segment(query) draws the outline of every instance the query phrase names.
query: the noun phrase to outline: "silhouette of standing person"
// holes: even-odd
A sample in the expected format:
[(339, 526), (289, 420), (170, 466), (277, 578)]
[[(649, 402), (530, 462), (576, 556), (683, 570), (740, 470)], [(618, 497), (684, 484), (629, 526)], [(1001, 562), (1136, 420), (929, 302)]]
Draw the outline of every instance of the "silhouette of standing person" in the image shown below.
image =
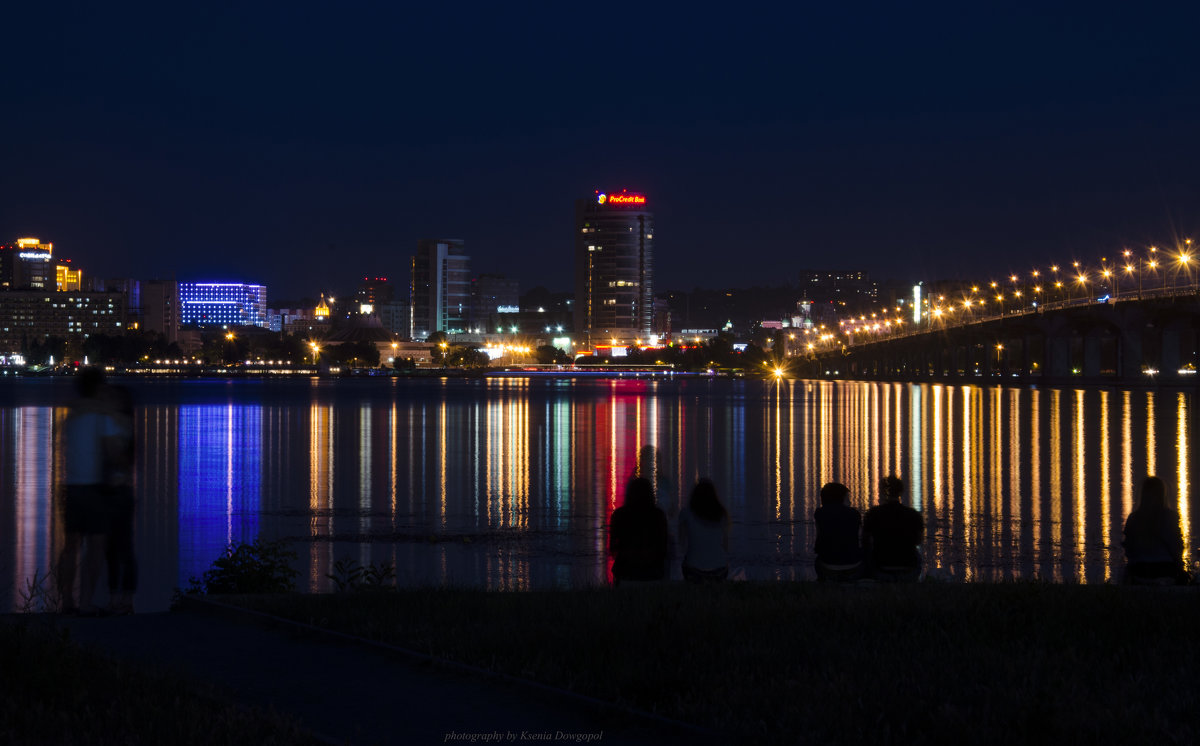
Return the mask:
[[(63, 612), (96, 615), (101, 611), (92, 601), (104, 565), (106, 537), (109, 528), (108, 511), (104, 490), (106, 450), (118, 449), (120, 432), (110, 414), (110, 407), (102, 396), (104, 377), (99, 368), (87, 367), (77, 373), (75, 384), (78, 395), (63, 425), (65, 477), (61, 503), (65, 537), (58, 568), (58, 588)], [(77, 573), (79, 577), (78, 607), (75, 601), (74, 589)]]
[(1159, 477), (1151, 476), (1145, 479), (1142, 485), (1139, 506), (1131, 512), (1125, 524), (1122, 545), (1126, 553), (1127, 579), (1131, 582), (1173, 582), (1186, 583), (1188, 578), (1182, 563), (1184, 544), (1179, 514), (1166, 507), (1166, 490), (1164, 482)]
[(821, 505), (814, 513), (816, 528), (814, 550), (816, 555), (815, 570), (819, 580), (849, 581), (858, 579), (861, 575), (862, 553), (859, 537), (862, 519), (858, 511), (845, 503), (850, 491), (845, 485), (831, 481), (822, 487), (820, 493)]
[(120, 433), (118, 447), (109, 451), (106, 459), (105, 490), (108, 503), (110, 525), (106, 553), (110, 599), (110, 611), (116, 614), (133, 614), (133, 595), (136, 590), (138, 569), (133, 544), (135, 501), (133, 474), (135, 454), (133, 411), (133, 399), (128, 389), (120, 386), (108, 386), (106, 392), (111, 405), (111, 415)]
[(919, 548), (923, 541), (924, 528), (920, 512), (900, 502), (904, 489), (904, 484), (897, 476), (891, 475), (881, 480), (881, 503), (869, 509), (863, 520), (863, 550), (869, 561), (872, 576), (882, 581), (916, 581), (921, 577), (921, 556)]
[(665, 578), (667, 566), (668, 548), (668, 524), (664, 512), (656, 506), (652, 483), (647, 478), (639, 477), (628, 482), (623, 505), (613, 511), (610, 522), (609, 551), (614, 558), (612, 569), (614, 585), (619, 585), (625, 581), (657, 581)]
[(720, 501), (713, 483), (708, 479), (700, 479), (692, 490), (687, 507), (680, 511), (678, 522), (680, 546), (683, 552), (682, 573), (685, 580), (696, 583), (724, 581), (728, 576), (728, 543), (730, 527), (730, 516)]

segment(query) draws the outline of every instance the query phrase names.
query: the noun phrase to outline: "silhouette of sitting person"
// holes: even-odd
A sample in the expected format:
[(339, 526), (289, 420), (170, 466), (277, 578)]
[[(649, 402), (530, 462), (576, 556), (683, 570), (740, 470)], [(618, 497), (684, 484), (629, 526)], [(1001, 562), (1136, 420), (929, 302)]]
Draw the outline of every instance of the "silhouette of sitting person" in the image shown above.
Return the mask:
[(730, 520), (728, 512), (722, 504), (712, 481), (705, 478), (699, 480), (692, 490), (687, 507), (680, 511), (678, 522), (680, 546), (683, 552), (682, 573), (686, 582), (705, 583), (722, 581), (728, 577), (728, 547)]
[(869, 509), (863, 520), (863, 549), (869, 563), (872, 577), (885, 581), (916, 581), (921, 577), (921, 556), (919, 548), (923, 541), (924, 528), (920, 512), (900, 502), (904, 489), (904, 483), (892, 474), (881, 481), (881, 503)]
[(609, 551), (614, 558), (612, 569), (614, 585), (619, 585), (624, 581), (661, 581), (666, 577), (668, 549), (668, 527), (666, 515), (656, 504), (652, 483), (647, 478), (639, 477), (628, 482), (623, 505), (613, 511), (610, 522)]
[(1131, 582), (1172, 582), (1186, 583), (1188, 578), (1182, 563), (1184, 544), (1179, 514), (1166, 506), (1166, 491), (1164, 481), (1157, 477), (1151, 476), (1145, 479), (1142, 485), (1139, 506), (1131, 512), (1125, 524), (1122, 545), (1125, 551), (1127, 567), (1127, 579)]
[(854, 580), (861, 576), (862, 554), (859, 538), (862, 519), (858, 511), (845, 503), (850, 491), (845, 485), (837, 482), (830, 482), (822, 487), (820, 493), (821, 505), (814, 513), (816, 532), (814, 550), (816, 555), (815, 570), (819, 580), (838, 581)]

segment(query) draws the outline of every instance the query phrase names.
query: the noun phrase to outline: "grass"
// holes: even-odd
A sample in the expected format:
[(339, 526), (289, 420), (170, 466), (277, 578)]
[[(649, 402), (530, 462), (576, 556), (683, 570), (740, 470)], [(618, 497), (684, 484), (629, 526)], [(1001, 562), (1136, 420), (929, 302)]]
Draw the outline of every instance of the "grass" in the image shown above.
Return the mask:
[(809, 583), (731, 583), (709, 589), (676, 584), (647, 588), (505, 593), (468, 590), (407, 590), (390, 593), (242, 597), (234, 601), (262, 611), (530, 679), (675, 718), (759, 743), (915, 744), (920, 743), (1192, 743), (1200, 739), (1200, 723), (1193, 717), (1200, 657), (1195, 620), (1200, 619), (1200, 594), (1188, 590), (1039, 584), (842, 587)]
[(194, 745), (221, 744), (255, 746), (270, 744), (312, 744), (319, 743), (294, 723), (278, 715), (235, 705), (214, 690), (143, 665), (135, 665), (80, 648), (50, 626), (22, 621), (0, 622), (0, 744), (173, 744)]

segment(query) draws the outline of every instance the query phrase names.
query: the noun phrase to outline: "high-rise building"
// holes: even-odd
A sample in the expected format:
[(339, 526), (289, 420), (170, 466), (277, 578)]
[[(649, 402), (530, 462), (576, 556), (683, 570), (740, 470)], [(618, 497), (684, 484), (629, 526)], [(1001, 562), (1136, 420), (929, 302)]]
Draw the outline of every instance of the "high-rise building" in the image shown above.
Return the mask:
[(605, 344), (614, 339), (619, 344), (646, 340), (651, 336), (654, 310), (653, 295), (653, 215), (648, 209), (646, 196), (624, 191), (610, 194), (598, 192), (593, 198), (576, 200), (575, 241), (575, 330), (585, 345)]
[(413, 255), (410, 294), (412, 314), (412, 327), (409, 337), (415, 340), (424, 340), (433, 332), (442, 331), (448, 334), (457, 334), (466, 332), (471, 301), (470, 290), (470, 257), (466, 255), (463, 241), (456, 239), (423, 239), (418, 242), (417, 253)]
[(204, 283), (182, 282), (178, 284), (180, 303), (180, 323), (184, 325), (215, 326), (260, 326), (268, 329), (267, 310), (267, 289), (265, 285), (236, 283)]
[(180, 314), (179, 283), (173, 281), (151, 280), (141, 284), (141, 297), (143, 304), (141, 308), (143, 329), (163, 334), (168, 344), (178, 342), (178, 333), (180, 322)]
[(82, 290), (83, 281), (82, 270), (72, 268), (69, 263), (69, 259), (64, 262), (56, 265), (56, 289), (59, 291), (78, 291)]
[(471, 281), (472, 307), (469, 323), (470, 328), (485, 331), (496, 324), (496, 316), (514, 314), (519, 312), (520, 293), (518, 281), (501, 275), (483, 273)]
[(15, 244), (0, 246), (0, 289), (57, 289), (56, 266), (52, 257), (53, 243), (43, 243), (37, 238), (18, 238)]
[(394, 285), (385, 277), (364, 277), (359, 286), (356, 296), (362, 313), (370, 313), (376, 311), (376, 306), (391, 302), (394, 298)]
[(801, 270), (799, 274), (799, 290), (807, 300), (823, 303), (832, 302), (853, 305), (872, 302), (878, 297), (878, 284), (869, 278), (868, 273), (860, 270)]

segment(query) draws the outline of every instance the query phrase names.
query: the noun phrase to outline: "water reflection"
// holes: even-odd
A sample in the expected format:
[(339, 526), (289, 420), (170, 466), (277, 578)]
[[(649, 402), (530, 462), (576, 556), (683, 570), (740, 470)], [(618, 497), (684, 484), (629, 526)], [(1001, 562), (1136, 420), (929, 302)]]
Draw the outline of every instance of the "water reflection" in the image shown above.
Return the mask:
[[(1193, 393), (1138, 390), (1008, 388), (896, 383), (487, 379), (483, 381), (291, 382), (272, 387), (269, 397), (248, 382), (198, 390), (181, 383), (138, 383), (138, 551), (147, 558), (143, 593), (156, 596), (141, 608), (165, 606), (172, 588), (201, 573), (231, 540), (289, 537), (301, 552), (304, 588), (325, 590), (337, 559), (395, 563), (401, 583), (456, 583), (530, 589), (605, 581), (604, 526), (631, 474), (652, 472), (661, 504), (672, 520), (695, 478), (710, 475), (733, 515), (732, 561), (752, 578), (808, 578), (818, 488), (836, 480), (851, 488), (851, 504), (863, 511), (876, 501), (878, 480), (891, 472), (902, 476), (926, 522), (928, 566), (936, 573), (967, 580), (1006, 580), (1036, 577), (1069, 582), (1102, 582), (1119, 577), (1121, 527), (1134, 502), (1133, 484), (1156, 473), (1174, 490), (1187, 544), (1191, 543)], [(0, 406), (0, 525), (7, 549), (0, 560), (7, 607), (16, 604), (21, 580), (49, 567), (61, 535), (50, 501), (63, 472), (54, 449), (65, 398), (41, 385), (42, 403)]]
[(215, 558), (233, 541), (253, 541), (259, 530), (262, 466), (261, 460), (262, 432), (262, 410), (258, 406), (226, 404), (222, 406), (184, 406), (179, 409), (177, 437), (178, 445), (178, 483), (177, 490), (179, 566), (178, 586), (185, 587), (190, 576), (201, 576)]

